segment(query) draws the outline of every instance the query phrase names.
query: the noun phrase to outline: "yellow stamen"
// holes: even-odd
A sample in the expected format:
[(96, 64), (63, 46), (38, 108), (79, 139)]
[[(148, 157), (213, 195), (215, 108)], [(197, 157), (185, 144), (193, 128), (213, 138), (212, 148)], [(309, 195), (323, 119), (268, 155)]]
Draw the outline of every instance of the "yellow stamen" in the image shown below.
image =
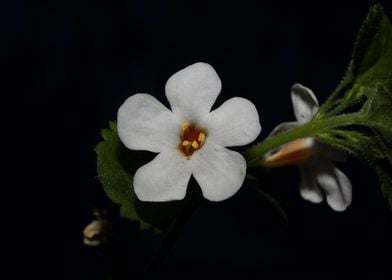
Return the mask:
[(205, 139), (206, 136), (205, 135), (203, 132), (200, 132), (198, 136), (198, 142), (203, 143)]
[(186, 146), (190, 144), (191, 143), (187, 140), (184, 140), (182, 143), (183, 146)]
[(193, 141), (192, 144), (192, 146), (194, 149), (198, 149), (199, 145), (197, 141)]
[(190, 123), (188, 122), (184, 122), (182, 125), (181, 130), (182, 128), (182, 132), (183, 131), (187, 130), (190, 126)]
[(180, 141), (178, 145), (178, 148), (183, 155), (189, 159), (195, 151), (200, 149), (203, 145), (207, 136), (206, 133), (193, 124), (192, 124), (188, 122), (184, 122), (181, 126), (181, 131), (179, 136), (181, 140)]

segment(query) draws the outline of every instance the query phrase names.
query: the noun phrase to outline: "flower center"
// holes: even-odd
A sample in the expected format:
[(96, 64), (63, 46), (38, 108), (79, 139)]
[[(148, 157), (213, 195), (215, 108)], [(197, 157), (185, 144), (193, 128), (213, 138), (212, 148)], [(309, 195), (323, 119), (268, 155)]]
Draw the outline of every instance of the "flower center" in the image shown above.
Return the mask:
[(194, 152), (202, 147), (205, 141), (206, 137), (206, 133), (202, 130), (193, 125), (188, 122), (184, 122), (181, 127), (181, 140), (178, 146), (178, 148), (184, 156), (188, 157), (189, 158)]

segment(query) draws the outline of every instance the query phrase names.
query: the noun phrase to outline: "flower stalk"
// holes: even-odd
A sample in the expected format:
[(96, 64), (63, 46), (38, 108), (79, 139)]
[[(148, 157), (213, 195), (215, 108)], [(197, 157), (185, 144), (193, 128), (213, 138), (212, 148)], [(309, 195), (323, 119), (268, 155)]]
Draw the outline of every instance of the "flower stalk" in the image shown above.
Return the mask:
[(358, 124), (360, 124), (361, 117), (361, 113), (352, 113), (350, 114), (345, 114), (325, 119), (319, 119), (317, 115), (315, 117), (312, 121), (290, 130), (281, 134), (279, 134), (264, 141), (249, 149), (245, 154), (247, 160), (248, 168), (259, 166), (259, 162), (264, 154), (294, 140), (302, 138), (313, 137), (317, 137), (317, 133), (323, 130), (332, 128)]

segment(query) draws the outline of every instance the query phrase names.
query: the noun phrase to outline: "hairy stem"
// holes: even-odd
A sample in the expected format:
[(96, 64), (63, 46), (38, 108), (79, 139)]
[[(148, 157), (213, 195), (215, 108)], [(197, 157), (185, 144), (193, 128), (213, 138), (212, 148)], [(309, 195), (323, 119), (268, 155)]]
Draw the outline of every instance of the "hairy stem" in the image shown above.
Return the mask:
[(311, 121), (288, 131), (270, 138), (252, 147), (246, 152), (245, 156), (247, 160), (248, 167), (253, 167), (258, 165), (258, 161), (262, 158), (265, 153), (271, 150), (273, 150), (285, 144), (294, 140), (302, 138), (313, 137), (319, 132), (326, 129), (356, 124), (360, 117), (360, 113), (354, 113), (350, 114), (346, 114), (333, 117), (325, 119), (317, 119), (317, 121)]

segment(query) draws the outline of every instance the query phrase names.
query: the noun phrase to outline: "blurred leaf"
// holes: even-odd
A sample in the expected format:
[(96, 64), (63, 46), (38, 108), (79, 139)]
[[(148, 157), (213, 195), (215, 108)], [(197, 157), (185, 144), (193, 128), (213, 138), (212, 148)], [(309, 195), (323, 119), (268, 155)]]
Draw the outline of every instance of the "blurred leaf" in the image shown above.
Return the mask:
[(173, 222), (185, 209), (185, 207), (192, 207), (200, 197), (200, 191), (191, 184), (188, 187), (187, 195), (184, 200), (158, 203), (150, 202), (142, 202), (136, 196), (133, 189), (133, 175), (137, 169), (153, 159), (155, 155), (149, 152), (133, 151), (126, 148), (121, 142), (118, 136), (115, 122), (109, 122), (109, 128), (101, 130), (103, 140), (97, 144), (96, 148), (97, 158), (97, 170), (98, 178), (102, 184), (105, 192), (113, 202), (120, 205), (120, 211), (122, 216), (131, 220), (139, 222), (141, 230), (153, 227), (157, 231), (165, 229), (170, 226)]
[[(376, 4), (370, 9), (369, 13), (362, 26), (357, 37), (354, 47), (352, 69), (354, 77), (359, 77), (365, 74), (372, 80), (371, 76), (378, 79), (383, 78), (384, 74), (391, 73), (391, 70), (388, 64), (392, 60), (390, 49), (392, 46), (391, 27), (388, 18), (385, 16), (383, 8), (380, 4)], [(379, 73), (369, 73), (369, 70), (375, 71)]]
[(347, 112), (354, 105), (359, 105), (359, 109), (353, 114), (354, 121), (348, 124), (344, 124), (339, 128), (328, 129), (316, 132), (316, 137), (320, 140), (347, 151), (367, 161), (381, 179), (383, 193), (392, 208), (392, 180), (391, 176), (392, 156), (392, 26), (381, 5), (377, 4), (370, 9), (369, 13), (362, 26), (355, 42), (352, 59), (348, 70), (342, 82), (328, 100), (324, 103), (314, 121), (314, 126), (317, 127), (317, 122), (326, 120)]
[[(386, 94), (391, 96), (392, 84), (392, 27), (389, 20), (380, 4), (376, 4), (371, 8), (367, 17), (361, 27), (354, 46), (352, 58), (348, 69), (342, 81), (331, 96), (323, 105), (318, 113), (319, 117), (323, 115), (330, 116), (336, 115), (342, 112), (351, 106), (355, 105), (359, 102), (363, 102), (375, 95), (381, 95)], [(382, 88), (387, 89), (381, 92)]]

